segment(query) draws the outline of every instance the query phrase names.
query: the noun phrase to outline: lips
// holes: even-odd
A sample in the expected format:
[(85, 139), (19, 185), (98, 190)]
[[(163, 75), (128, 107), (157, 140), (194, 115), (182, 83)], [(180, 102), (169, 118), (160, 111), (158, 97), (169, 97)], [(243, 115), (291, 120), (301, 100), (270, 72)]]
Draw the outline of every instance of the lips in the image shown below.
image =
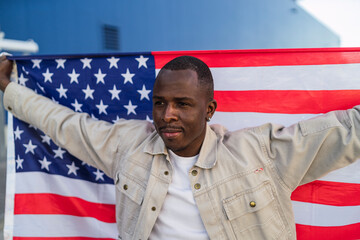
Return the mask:
[(161, 134), (166, 138), (168, 139), (172, 139), (178, 137), (182, 132), (182, 128), (178, 127), (172, 127), (164, 126), (166, 127), (162, 127), (159, 129)]

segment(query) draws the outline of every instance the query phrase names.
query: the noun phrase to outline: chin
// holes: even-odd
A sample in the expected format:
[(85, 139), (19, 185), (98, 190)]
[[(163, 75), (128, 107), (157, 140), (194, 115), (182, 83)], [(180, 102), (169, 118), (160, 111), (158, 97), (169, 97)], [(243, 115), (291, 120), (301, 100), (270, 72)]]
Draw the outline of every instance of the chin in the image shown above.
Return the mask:
[(168, 150), (169, 148), (172, 152), (176, 153), (182, 151), (184, 148), (176, 146), (171, 146), (171, 144), (169, 145), (165, 145)]

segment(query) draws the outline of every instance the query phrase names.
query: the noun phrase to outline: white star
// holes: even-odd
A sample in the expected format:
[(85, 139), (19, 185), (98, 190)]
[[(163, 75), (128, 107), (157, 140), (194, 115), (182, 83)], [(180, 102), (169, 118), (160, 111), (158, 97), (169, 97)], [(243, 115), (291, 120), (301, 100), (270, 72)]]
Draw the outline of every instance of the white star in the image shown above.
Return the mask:
[(65, 165), (68, 167), (69, 171), (68, 170), (68, 175), (70, 175), (72, 173), (77, 176), (77, 170), (79, 170), (79, 167), (75, 166), (75, 164), (73, 161), (71, 165), (66, 164), (68, 165)]
[(26, 70), (24, 67), (25, 66), (22, 66), (22, 69), (28, 76), (29, 72), (27, 71)]
[(52, 83), (52, 79), (51, 78), (53, 75), (54, 74), (49, 72), (49, 68), (48, 67), (45, 73), (42, 73), (42, 74), (44, 77), (44, 79), (45, 77), (44, 82), (50, 81), (48, 82)]
[(119, 100), (120, 100), (119, 95), (119, 94), (121, 91), (122, 90), (117, 90), (116, 87), (116, 85), (114, 85), (112, 90), (108, 90), (112, 95), (111, 100), (113, 100), (115, 98)]
[(48, 159), (44, 156), (43, 160), (37, 160), (39, 161), (41, 165), (41, 169), (45, 169), (44, 168), (48, 171), (49, 171), (49, 166), (51, 163), (51, 162), (46, 160)]
[(50, 141), (51, 141), (50, 137), (44, 134), (44, 135), (39, 136), (42, 138), (42, 143), (48, 143), (46, 144), (50, 145)]
[(141, 66), (145, 66), (143, 67), (147, 68), (147, 64), (146, 63), (149, 58), (144, 58), (142, 54), (140, 57), (141, 58), (134, 58), (139, 62), (138, 67), (139, 69)]
[(76, 98), (74, 103), (71, 103), (71, 104), (74, 108), (76, 112), (82, 112), (81, 108), (83, 104), (78, 103), (77, 99)]
[(121, 117), (120, 119), (118, 115), (117, 115), (115, 120), (112, 120), (113, 123), (115, 123), (121, 119)]
[(58, 157), (62, 159), (63, 159), (63, 154), (67, 151), (62, 150), (59, 146), (57, 150), (53, 150), (54, 154), (55, 152), (54, 158)]
[(59, 104), (58, 100), (57, 102), (52, 96), (52, 101), (57, 104)]
[(109, 105), (104, 105), (102, 100), (99, 102), (101, 103), (95, 106), (99, 109), (99, 114), (103, 113), (107, 115), (106, 109), (108, 106)]
[(33, 145), (31, 140), (29, 140), (28, 144), (24, 144), (22, 145), (26, 148), (25, 153), (25, 154), (29, 152), (32, 152), (30, 153), (34, 154), (34, 149), (37, 148), (37, 145)]
[(96, 175), (96, 177), (95, 181), (98, 181), (100, 178), (103, 182), (104, 180), (104, 176), (103, 178), (104, 173), (102, 173), (98, 168), (96, 172), (92, 172)]
[(44, 87), (42, 87), (37, 81), (37, 86), (40, 88), (43, 93), (45, 93), (45, 91)]
[(147, 90), (145, 87), (145, 85), (143, 85), (142, 90), (137, 90), (137, 92), (141, 94), (140, 99), (141, 100), (145, 98), (150, 101), (150, 100), (149, 96), (148, 96), (151, 91), (152, 90)]
[(40, 69), (40, 63), (43, 61), (40, 59), (34, 59), (30, 60), (34, 63), (33, 64), (32, 68), (38, 67), (36, 68)]
[(23, 168), (22, 164), (24, 160), (25, 159), (20, 159), (20, 158), (19, 154), (16, 160), (15, 160), (17, 165), (16, 168), (17, 169), (21, 168), (22, 170)]
[(132, 113), (136, 115), (135, 109), (137, 108), (137, 105), (132, 105), (132, 104), (131, 100), (129, 100), (129, 104), (128, 105), (124, 105), (124, 106), (128, 111), (127, 110), (127, 114), (128, 116), (131, 112)]
[(97, 79), (96, 84), (99, 84), (97, 83), (102, 82), (104, 84), (105, 84), (104, 79), (104, 77), (107, 75), (102, 73), (100, 67), (97, 74), (94, 74)]
[(22, 72), (19, 78), (18, 77), (19, 83), (19, 84), (24, 86), (27, 84), (25, 84), (28, 80), (28, 78), (25, 78)]
[(124, 80), (124, 84), (127, 82), (131, 82), (129, 83), (133, 84), (132, 78), (135, 74), (130, 73), (129, 68), (127, 68), (127, 70), (125, 74), (120, 74), (125, 78)]
[(37, 127), (34, 126), (30, 124), (28, 126), (29, 128), (33, 128), (33, 129), (37, 130)]
[(19, 126), (17, 126), (16, 130), (14, 131), (15, 141), (17, 139), (21, 140), (21, 135), (24, 131), (19, 129)]
[(86, 166), (84, 165), (89, 166), (91, 166), (85, 162), (84, 163), (82, 160), (81, 165)]
[(83, 64), (83, 68), (84, 70), (87, 66), (90, 70), (91, 69), (91, 65), (90, 64), (92, 60), (93, 59), (83, 58), (85, 59), (80, 59), (80, 60)]
[(120, 58), (116, 58), (112, 56), (111, 58), (107, 58), (107, 61), (111, 62), (110, 63), (109, 69), (112, 69), (110, 68), (115, 67), (117, 70), (118, 68), (117, 62), (121, 59)]
[(60, 84), (60, 88), (56, 88), (56, 89), (59, 93), (59, 98), (63, 97), (66, 98), (67, 98), (66, 91), (67, 93), (68, 89), (64, 89), (62, 84)]
[(70, 83), (74, 82), (79, 83), (78, 81), (78, 77), (81, 75), (77, 73), (76, 74), (75, 69), (73, 69), (71, 74), (69, 74), (67, 75), (71, 78)]
[(91, 118), (95, 120), (100, 120), (94, 116), (96, 115), (91, 114)]
[(94, 99), (93, 96), (93, 92), (96, 90), (90, 89), (89, 85), (88, 84), (86, 89), (82, 89), (82, 90), (85, 94), (85, 100), (88, 98)]
[(152, 121), (148, 115), (146, 117), (146, 121), (148, 121), (152, 123), (153, 121), (153, 119)]
[(56, 69), (60, 68), (60, 67), (64, 69), (65, 69), (64, 63), (66, 62), (66, 59), (55, 59), (56, 63), (57, 61), (57, 65)]

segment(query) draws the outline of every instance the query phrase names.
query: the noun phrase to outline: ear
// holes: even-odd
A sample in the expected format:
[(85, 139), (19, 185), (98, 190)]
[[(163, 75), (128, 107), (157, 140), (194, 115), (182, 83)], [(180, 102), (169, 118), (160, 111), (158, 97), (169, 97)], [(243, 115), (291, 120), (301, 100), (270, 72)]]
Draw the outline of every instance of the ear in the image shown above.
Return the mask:
[(215, 112), (217, 107), (217, 103), (216, 100), (213, 99), (213, 101), (212, 99), (209, 103), (208, 101), (207, 110), (207, 119), (211, 119)]

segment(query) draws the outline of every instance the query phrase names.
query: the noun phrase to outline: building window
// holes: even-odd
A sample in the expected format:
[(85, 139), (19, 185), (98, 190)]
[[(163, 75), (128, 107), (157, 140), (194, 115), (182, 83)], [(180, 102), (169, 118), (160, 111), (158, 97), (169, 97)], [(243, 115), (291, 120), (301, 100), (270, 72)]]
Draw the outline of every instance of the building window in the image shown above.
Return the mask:
[(104, 49), (109, 50), (119, 50), (119, 32), (118, 27), (110, 25), (103, 25), (103, 31), (104, 45)]

